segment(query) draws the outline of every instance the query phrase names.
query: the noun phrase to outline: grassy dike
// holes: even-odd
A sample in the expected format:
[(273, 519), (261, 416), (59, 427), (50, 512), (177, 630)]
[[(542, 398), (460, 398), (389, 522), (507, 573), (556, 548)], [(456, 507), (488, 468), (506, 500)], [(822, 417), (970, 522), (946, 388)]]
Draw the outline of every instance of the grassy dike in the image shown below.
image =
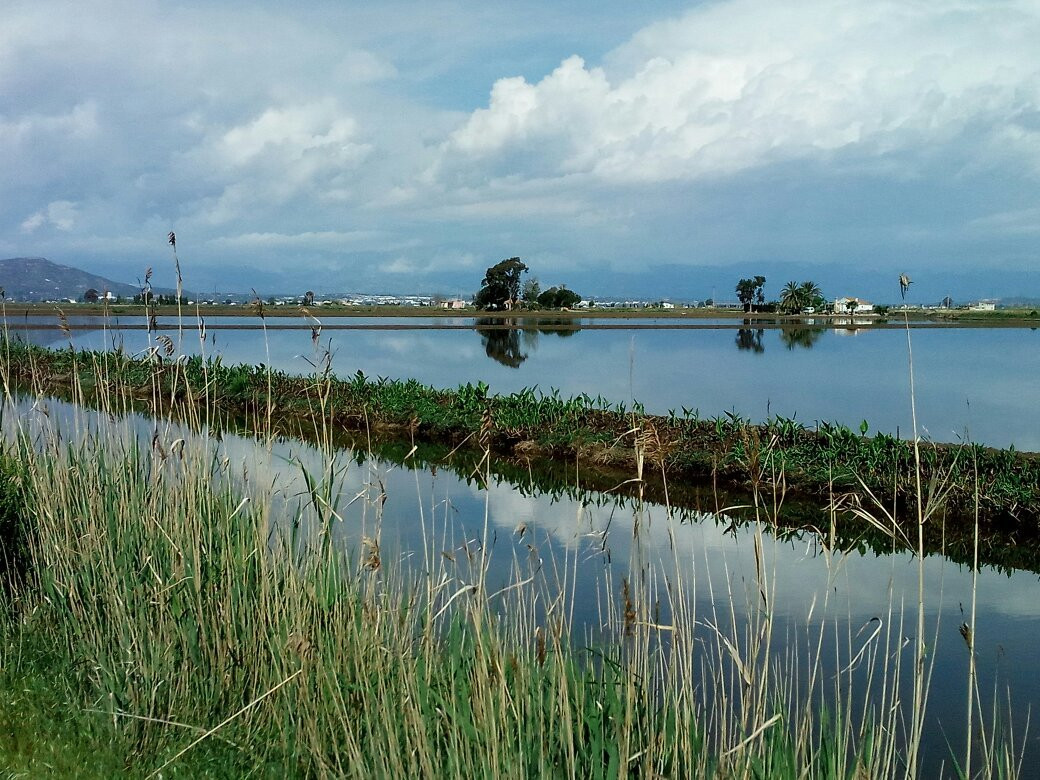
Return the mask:
[[(270, 432), (321, 446), (328, 444), (409, 468), (447, 469), (466, 482), (481, 482), (485, 477), (508, 483), (514, 491), (553, 498), (563, 497), (592, 505), (627, 500), (630, 508), (643, 500), (667, 506), (681, 523), (713, 522), (726, 526), (750, 527), (761, 518), (754, 490), (746, 486), (752, 480), (697, 479), (683, 482), (663, 480), (658, 470), (645, 468), (641, 479), (632, 479), (635, 458), (619, 458), (623, 466), (584, 462), (578, 470), (574, 459), (496, 453), (448, 440), (415, 439), (413, 427), (377, 425), (363, 429), (344, 427), (332, 430), (320, 422), (272, 416)], [(833, 549), (883, 554), (914, 546), (887, 525), (861, 511), (837, 510), (834, 502), (809, 495), (797, 495), (780, 485), (781, 495), (762, 496), (763, 487), (771, 492), (774, 485), (759, 480), (759, 505), (782, 499), (780, 511), (768, 512), (772, 532), (781, 537), (815, 535)], [(941, 556), (970, 567), (975, 562), (1010, 573), (1018, 569), (1040, 573), (1040, 535), (1021, 529), (1016, 522), (987, 522), (976, 552), (975, 526), (965, 521), (948, 523), (945, 514), (925, 526), (924, 553)], [(253, 414), (212, 412), (204, 421), (204, 430), (255, 436), (265, 423)], [(130, 396), (122, 398), (127, 409), (149, 414), (159, 405), (181, 422), (203, 422), (189, 404), (167, 404)], [(49, 385), (50, 394), (97, 410), (110, 408), (103, 398), (76, 395), (68, 385)]]
[[(913, 443), (880, 432), (870, 437), (841, 425), (824, 424), (814, 429), (781, 417), (759, 425), (732, 415), (706, 419), (689, 412), (658, 417), (585, 395), (568, 399), (527, 390), (507, 395), (491, 395), (484, 384), (441, 391), (415, 382), (356, 376), (343, 380), (328, 375), (300, 377), (258, 366), (229, 366), (195, 357), (175, 363), (140, 359), (109, 353), (78, 353), (3, 342), (13, 384), (58, 392), (75, 388), (86, 397), (119, 392), (159, 408), (185, 404), (206, 414), (223, 413), (279, 426), (288, 432), (314, 427), (315, 418), (332, 430), (361, 432), (382, 439), (397, 438), (490, 452), (518, 463), (551, 461), (609, 474), (639, 474), (647, 483), (704, 484), (769, 492), (781, 487), (785, 495), (810, 497), (824, 505), (834, 499), (852, 515), (860, 508), (874, 514), (906, 515), (898, 509), (916, 497), (917, 477)], [(984, 533), (999, 532), (1025, 540), (1036, 538), (1040, 529), (1040, 456), (968, 445), (927, 444), (921, 447), (921, 477), (933, 512), (941, 512), (950, 531), (972, 526), (977, 515)]]

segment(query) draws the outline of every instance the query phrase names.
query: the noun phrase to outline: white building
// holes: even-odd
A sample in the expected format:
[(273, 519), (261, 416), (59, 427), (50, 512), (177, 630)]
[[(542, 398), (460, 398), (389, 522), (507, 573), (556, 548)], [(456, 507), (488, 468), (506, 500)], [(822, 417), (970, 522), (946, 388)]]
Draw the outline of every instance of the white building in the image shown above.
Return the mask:
[(466, 304), (465, 300), (458, 298), (443, 301), (442, 308), (456, 310), (465, 308)]
[(976, 303), (970, 305), (969, 308), (972, 311), (995, 311), (996, 302), (992, 300), (981, 300)]
[(845, 296), (846, 297), (836, 298), (833, 305), (834, 314), (865, 314), (874, 312), (874, 307), (872, 303), (855, 297)]

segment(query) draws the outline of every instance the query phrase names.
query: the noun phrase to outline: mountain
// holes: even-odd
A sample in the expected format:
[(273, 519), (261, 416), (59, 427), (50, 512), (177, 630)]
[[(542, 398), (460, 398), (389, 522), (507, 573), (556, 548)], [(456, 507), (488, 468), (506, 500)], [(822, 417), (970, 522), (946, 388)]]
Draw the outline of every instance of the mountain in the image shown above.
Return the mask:
[(1010, 307), (1022, 308), (1031, 307), (1040, 307), (1040, 298), (1023, 296), (1020, 295), (1001, 298), (999, 302), (1001, 306)]
[(93, 289), (102, 295), (107, 291), (117, 296), (130, 297), (140, 292), (140, 287), (113, 281), (79, 269), (54, 263), (43, 257), (21, 258), (0, 259), (0, 286), (5, 292), (7, 298), (20, 301), (81, 300), (87, 289)]

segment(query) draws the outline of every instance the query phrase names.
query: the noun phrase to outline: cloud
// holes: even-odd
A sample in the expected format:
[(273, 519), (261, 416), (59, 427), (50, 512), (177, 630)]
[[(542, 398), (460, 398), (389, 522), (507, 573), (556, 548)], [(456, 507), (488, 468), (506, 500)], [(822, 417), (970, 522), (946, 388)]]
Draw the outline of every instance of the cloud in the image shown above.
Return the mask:
[(267, 249), (335, 249), (348, 245), (365, 244), (384, 238), (383, 234), (373, 231), (355, 231), (349, 232), (327, 231), (313, 231), (296, 234), (286, 234), (269, 232), (263, 233), (256, 232), (231, 236), (221, 236), (209, 242), (211, 246), (219, 248), (250, 249), (262, 248)]
[(358, 49), (346, 53), (335, 68), (335, 74), (342, 82), (368, 83), (396, 78), (398, 74), (396, 67), (392, 63), (372, 52)]
[(356, 284), (473, 289), (486, 264), (515, 254), (600, 282), (611, 269), (634, 276), (652, 267), (807, 261), (848, 267), (865, 259), (902, 266), (910, 252), (933, 264), (967, 262), (1022, 268), (1035, 266), (1032, 213), (1040, 204), (1040, 63), (1034, 52), (1040, 14), (1035, 2), (956, 0), (952, 2), (713, 0), (666, 19), (674, 5), (660, 1), (591, 11), (589, 4), (484, 5), (477, 12), (452, 0), (370, 5), (172, 2), (9, 0), (0, 14), (0, 140), (7, 196), (0, 203), (0, 243), (10, 254), (46, 254), (69, 264), (123, 266), (136, 275), (145, 247), (177, 229), (207, 285), (233, 286), (246, 264), (267, 269), (264, 283), (307, 289), (324, 267), (338, 267)]
[(85, 139), (96, 135), (99, 129), (98, 107), (92, 100), (71, 107), (68, 111), (52, 114), (28, 113), (15, 119), (7, 120), (0, 114), (0, 145), (6, 148), (12, 148), (32, 143), (39, 143), (41, 136), (75, 140)]
[(213, 126), (212, 119), (204, 140), (181, 155), (178, 164), (189, 175), (197, 175), (217, 193), (199, 199), (192, 205), (190, 216), (205, 225), (220, 226), (240, 220), (256, 220), (294, 198), (305, 197), (311, 201), (348, 202), (355, 197), (358, 170), (373, 150), (373, 145), (362, 139), (358, 121), (343, 111), (335, 100), (328, 98), (315, 102), (268, 107), (243, 122), (227, 127)]
[(1040, 108), (1040, 70), (1034, 44), (1040, 37), (1040, 14), (1035, 3), (966, 1), (954, 4), (834, 2), (827, 0), (780, 4), (759, 0), (700, 5), (680, 18), (648, 27), (609, 56), (604, 66), (592, 66), (572, 55), (536, 84), (518, 76), (497, 80), (486, 108), (476, 110), (444, 145), (437, 172), (442, 177), (527, 176), (590, 174), (607, 183), (653, 182), (721, 177), (791, 159), (833, 160), (839, 150), (858, 161), (882, 158), (907, 149), (926, 157), (932, 148), (954, 144), (967, 132), (982, 133), (987, 158), (1010, 154), (1040, 174), (1040, 125), (1034, 120)]
[(986, 234), (1040, 234), (1040, 207), (1036, 207), (992, 214), (972, 220), (968, 227)]
[(227, 130), (218, 141), (217, 149), (222, 159), (232, 166), (240, 166), (254, 160), (261, 155), (277, 155), (284, 160), (300, 163), (317, 151), (323, 164), (357, 162), (372, 148), (356, 142), (357, 124), (353, 118), (340, 115), (331, 99), (322, 102), (282, 108), (269, 108), (253, 120)]
[(69, 232), (75, 226), (78, 215), (77, 204), (69, 201), (53, 201), (46, 208), (33, 214), (22, 222), (21, 229), (23, 233), (32, 233), (44, 225), (50, 225), (62, 232)]
[(26, 233), (30, 233), (34, 232), (46, 222), (46, 217), (43, 211), (35, 213), (23, 221), (21, 225), (22, 232)]
[(384, 273), (395, 274), (412, 274), (419, 273), (422, 269), (418, 261), (403, 257), (397, 257), (382, 264), (381, 269)]
[(379, 268), (381, 273), (396, 275), (408, 275), (412, 276), (423, 275), (451, 270), (464, 269), (468, 270), (477, 268), (479, 263), (477, 256), (472, 253), (462, 253), (439, 251), (408, 255), (399, 255), (381, 262)]

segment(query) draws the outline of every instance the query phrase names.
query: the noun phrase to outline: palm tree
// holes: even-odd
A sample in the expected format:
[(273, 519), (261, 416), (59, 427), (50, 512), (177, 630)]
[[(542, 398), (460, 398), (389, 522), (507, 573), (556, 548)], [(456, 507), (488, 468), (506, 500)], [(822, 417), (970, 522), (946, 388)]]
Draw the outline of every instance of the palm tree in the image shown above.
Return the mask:
[(818, 306), (823, 299), (822, 292), (819, 286), (810, 280), (802, 283), (800, 288), (801, 298), (801, 308), (812, 306)]
[(780, 295), (781, 308), (787, 311), (798, 312), (808, 307), (819, 305), (822, 299), (821, 289), (813, 281), (806, 281), (800, 284), (790, 280), (783, 288)]
[(792, 311), (798, 311), (801, 307), (801, 298), (802, 288), (795, 281), (789, 281), (782, 289), (780, 295), (780, 304), (782, 309)]

